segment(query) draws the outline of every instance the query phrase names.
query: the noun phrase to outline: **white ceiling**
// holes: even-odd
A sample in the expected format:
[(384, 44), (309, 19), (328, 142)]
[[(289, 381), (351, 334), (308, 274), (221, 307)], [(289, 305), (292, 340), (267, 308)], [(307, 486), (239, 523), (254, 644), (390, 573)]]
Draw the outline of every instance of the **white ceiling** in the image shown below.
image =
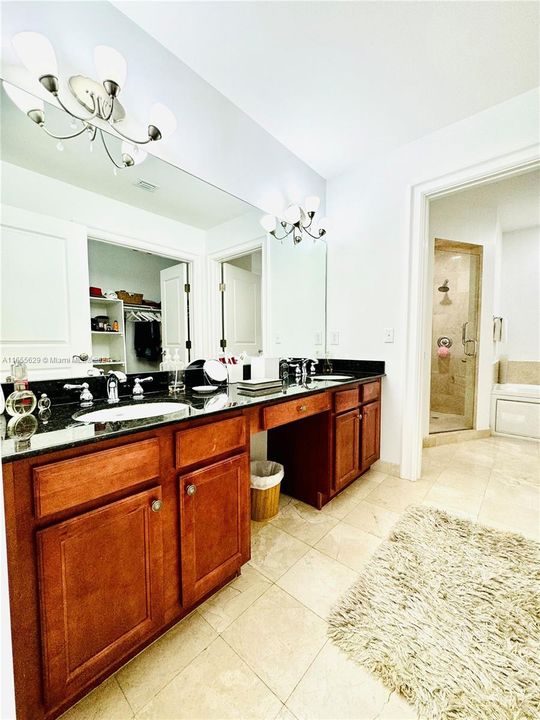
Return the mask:
[(538, 86), (539, 82), (539, 3), (523, 1), (353, 2), (197, 2), (123, 0), (113, 4), (143, 28), (324, 177), (332, 177), (369, 155), (401, 145)]
[(446, 212), (451, 212), (466, 217), (485, 210), (493, 210), (497, 213), (502, 232), (510, 232), (540, 225), (540, 169), (515, 175), (506, 179), (484, 184), (468, 189), (456, 192), (431, 203), (446, 208)]

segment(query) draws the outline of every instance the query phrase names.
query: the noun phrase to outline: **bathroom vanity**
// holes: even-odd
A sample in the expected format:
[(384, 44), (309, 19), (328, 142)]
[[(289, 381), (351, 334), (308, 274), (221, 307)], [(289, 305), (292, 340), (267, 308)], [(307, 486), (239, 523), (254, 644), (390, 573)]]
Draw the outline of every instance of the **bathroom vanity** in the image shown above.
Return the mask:
[(283, 490), (319, 509), (379, 458), (381, 383), (383, 370), (360, 373), (346, 382), (323, 381), (287, 389), (266, 399), (242, 398), (230, 387), (227, 406), (189, 410), (180, 417), (174, 415), (103, 426), (85, 426), (87, 437), (77, 436), (66, 420), (65, 431), (56, 426), (48, 446), (45, 432), (27, 451), (17, 454), (6, 444), (3, 468), (17, 708), (19, 720), (52, 720), (236, 575), (250, 558), (250, 435), (262, 431), (268, 431), (268, 456), (286, 465)]

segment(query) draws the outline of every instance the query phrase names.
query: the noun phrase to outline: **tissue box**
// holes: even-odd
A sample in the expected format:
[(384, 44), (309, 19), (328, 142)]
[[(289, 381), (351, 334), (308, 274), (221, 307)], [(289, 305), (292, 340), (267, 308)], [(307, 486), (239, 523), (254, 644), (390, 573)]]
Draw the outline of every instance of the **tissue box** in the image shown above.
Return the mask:
[(243, 364), (227, 364), (228, 374), (228, 379), (230, 383), (235, 383), (243, 381)]
[(279, 358), (274, 358), (262, 357), (251, 357), (251, 379), (261, 379), (263, 378), (272, 380), (279, 379)]

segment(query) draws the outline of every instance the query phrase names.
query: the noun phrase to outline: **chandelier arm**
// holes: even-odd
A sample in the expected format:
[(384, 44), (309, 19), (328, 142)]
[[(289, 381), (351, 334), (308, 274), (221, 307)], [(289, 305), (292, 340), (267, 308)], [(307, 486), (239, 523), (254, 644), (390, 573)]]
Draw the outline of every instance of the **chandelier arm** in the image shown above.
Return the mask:
[(69, 135), (57, 135), (51, 132), (43, 125), (41, 127), (44, 132), (51, 137), (55, 139), (62, 140), (66, 140), (74, 138), (79, 136), (87, 130), (86, 126), (81, 130), (73, 134)]
[(124, 139), (136, 145), (143, 145), (152, 142), (152, 138), (150, 137), (143, 141), (139, 140), (135, 140), (131, 138), (123, 133), (117, 128), (116, 124), (109, 122), (109, 124), (113, 131), (119, 135)]
[(103, 131), (99, 128), (99, 133), (105, 150), (110, 160), (116, 168), (120, 169), (124, 169), (126, 167), (123, 165), (121, 165), (117, 163), (109, 150), (104, 137)]
[(75, 114), (65, 106), (60, 97), (58, 93), (55, 97), (61, 108), (68, 114), (72, 117), (78, 120), (83, 122), (87, 122), (92, 120), (98, 116), (99, 110), (99, 106), (96, 102), (95, 98), (93, 94), (91, 95), (93, 103), (94, 109), (92, 113), (89, 117), (85, 118), (79, 116)]
[(306, 228), (304, 228), (304, 229), (309, 236), (314, 239), (318, 239), (322, 236), (320, 234), (318, 235), (313, 234)]
[(285, 234), (283, 236), (279, 237), (278, 236), (274, 234), (274, 237), (278, 240), (283, 240), (290, 236), (294, 229), (294, 225), (288, 232), (285, 232)]

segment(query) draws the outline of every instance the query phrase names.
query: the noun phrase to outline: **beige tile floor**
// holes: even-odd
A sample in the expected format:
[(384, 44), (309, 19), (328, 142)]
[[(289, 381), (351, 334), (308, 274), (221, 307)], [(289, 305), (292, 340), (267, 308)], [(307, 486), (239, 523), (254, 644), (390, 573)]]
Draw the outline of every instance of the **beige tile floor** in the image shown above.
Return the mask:
[(386, 534), (410, 504), (428, 504), (492, 526), (538, 538), (540, 521), (540, 443), (493, 437), (424, 449), (424, 476), (415, 484), (371, 470), (320, 512), (282, 495), (280, 514), (270, 522), (253, 524), (252, 559), (240, 576), (65, 714), (62, 720), (198, 720), (232, 718), (239, 720), (271, 719), (282, 720), (415, 720), (414, 710), (349, 659), (326, 638), (326, 617), (331, 606), (354, 580)]
[(465, 429), (467, 425), (465, 417), (462, 415), (438, 412), (431, 411), (430, 418), (429, 429), (430, 433), (438, 433)]

